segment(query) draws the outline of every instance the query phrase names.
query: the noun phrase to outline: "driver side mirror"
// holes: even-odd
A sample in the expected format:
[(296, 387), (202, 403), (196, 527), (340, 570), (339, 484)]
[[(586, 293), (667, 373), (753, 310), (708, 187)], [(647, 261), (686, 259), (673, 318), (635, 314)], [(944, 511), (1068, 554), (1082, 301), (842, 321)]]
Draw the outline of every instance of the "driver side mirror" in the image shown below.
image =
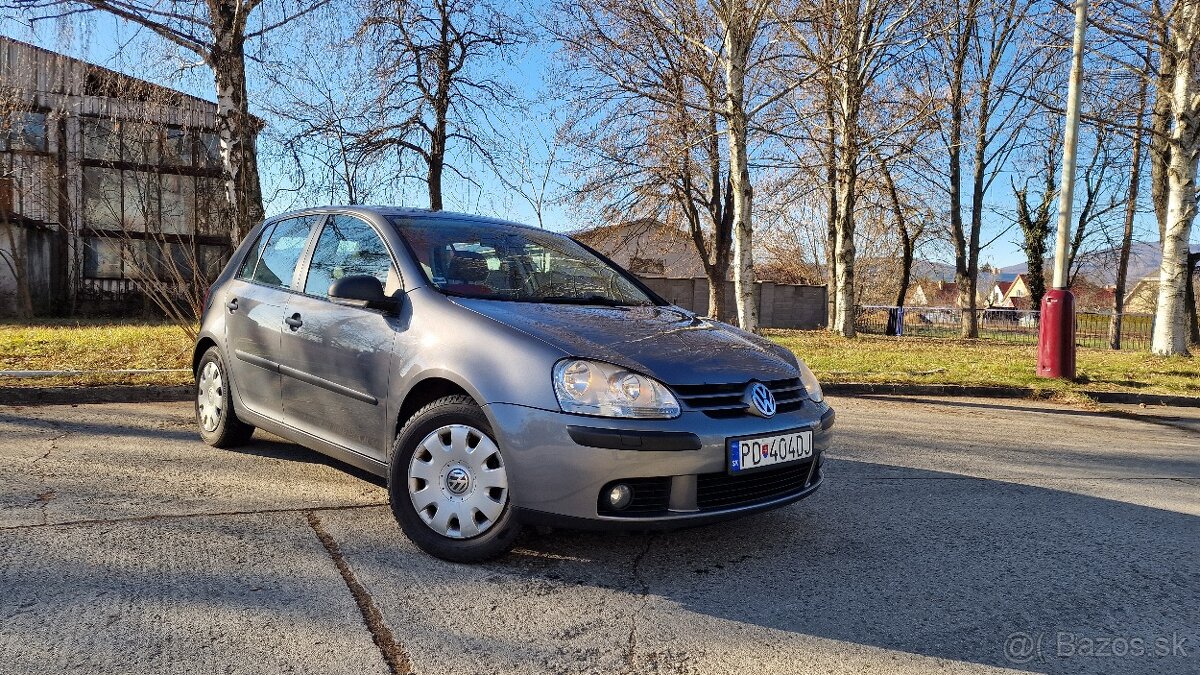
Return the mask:
[(328, 291), (328, 296), (331, 301), (343, 305), (381, 310), (391, 313), (398, 311), (399, 307), (399, 300), (385, 295), (383, 285), (376, 277), (369, 275), (349, 275), (333, 282)]

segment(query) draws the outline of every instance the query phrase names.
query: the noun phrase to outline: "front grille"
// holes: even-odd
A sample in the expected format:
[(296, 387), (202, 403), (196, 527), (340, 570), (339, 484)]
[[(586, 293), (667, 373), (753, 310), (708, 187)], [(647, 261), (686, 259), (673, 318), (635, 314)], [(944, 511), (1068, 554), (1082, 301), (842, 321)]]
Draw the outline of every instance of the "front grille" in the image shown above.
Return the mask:
[[(668, 510), (670, 494), (670, 477), (653, 477), (649, 478), (634, 478), (615, 481), (608, 484), (601, 490), (598, 500), (598, 509), (601, 514), (635, 517), (645, 517), (663, 514)], [(620, 510), (612, 509), (607, 500), (608, 491), (620, 482), (631, 487), (632, 499), (628, 506)]]
[[(697, 506), (701, 511), (734, 507), (772, 500), (802, 490), (808, 483), (813, 460), (771, 470), (765, 470), (742, 475), (729, 475), (725, 473), (700, 474), (697, 478)], [(819, 478), (815, 473), (811, 479), (815, 481)]]
[[(742, 400), (750, 382), (728, 384), (678, 385), (671, 387), (683, 405), (689, 409), (703, 411), (708, 417), (719, 418), (738, 417), (749, 414)], [(800, 378), (762, 381), (773, 393), (777, 406), (777, 414), (800, 410), (807, 395)]]

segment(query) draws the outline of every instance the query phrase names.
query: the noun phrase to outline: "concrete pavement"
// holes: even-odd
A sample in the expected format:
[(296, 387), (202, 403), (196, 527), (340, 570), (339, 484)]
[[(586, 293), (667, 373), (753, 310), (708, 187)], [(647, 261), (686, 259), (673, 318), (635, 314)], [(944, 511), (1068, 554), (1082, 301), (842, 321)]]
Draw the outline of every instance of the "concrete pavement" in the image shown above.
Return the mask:
[(392, 521), (379, 480), (266, 435), (237, 451), (215, 451), (196, 441), (187, 403), (0, 408), (0, 673), (114, 672), (349, 673), (759, 673), (960, 672), (1195, 673), (1200, 667), (1200, 433), (1190, 411), (1130, 409), (1141, 418), (1116, 417), (1044, 403), (963, 399), (876, 398), (838, 399), (838, 441), (822, 491), (798, 505), (750, 519), (682, 532), (648, 535), (549, 534), (528, 536), (514, 554), (485, 566), (457, 566), (431, 559), (412, 547)]

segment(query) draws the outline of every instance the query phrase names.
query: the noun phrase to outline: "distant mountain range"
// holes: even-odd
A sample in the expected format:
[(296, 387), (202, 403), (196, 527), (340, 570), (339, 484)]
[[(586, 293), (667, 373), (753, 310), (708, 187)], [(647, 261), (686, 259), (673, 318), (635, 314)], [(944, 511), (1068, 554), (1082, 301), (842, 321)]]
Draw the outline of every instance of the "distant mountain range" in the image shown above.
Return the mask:
[[(1118, 248), (1084, 253), (1079, 263), (1079, 274), (1097, 284), (1103, 286), (1114, 286), (1116, 282), (1117, 266), (1120, 252)], [(1143, 278), (1158, 271), (1161, 261), (1161, 248), (1159, 244), (1147, 242), (1134, 242), (1131, 247), (1128, 271), (1128, 277), (1130, 285)], [(1002, 273), (1021, 274), (1027, 272), (1027, 264), (1022, 263), (1002, 268)], [(1053, 258), (1047, 258), (1045, 267), (1048, 271), (1053, 269)], [(1200, 253), (1200, 244), (1193, 244), (1191, 250)]]
[(940, 280), (946, 282), (953, 282), (955, 277), (955, 266), (950, 264), (943, 263), (922, 259), (913, 260), (912, 277), (916, 279)]

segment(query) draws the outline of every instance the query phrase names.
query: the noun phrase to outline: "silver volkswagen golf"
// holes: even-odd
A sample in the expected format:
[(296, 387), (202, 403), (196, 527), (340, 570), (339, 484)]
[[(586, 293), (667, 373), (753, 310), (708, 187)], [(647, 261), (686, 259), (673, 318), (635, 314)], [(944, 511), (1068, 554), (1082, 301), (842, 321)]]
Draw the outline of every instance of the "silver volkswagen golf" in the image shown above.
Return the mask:
[(835, 416), (811, 371), (788, 350), (752, 334), (671, 305), (615, 264), (567, 236), (512, 223), (459, 214), (384, 207), (333, 207), (273, 217), (250, 233), (210, 290), (194, 355), (197, 419), (203, 440), (222, 448), (245, 442), (257, 427), (387, 478), (391, 509), (407, 537), (431, 555), (459, 562), (483, 561), (509, 550), (524, 525), (632, 529), (690, 526), (781, 507), (817, 490)]

